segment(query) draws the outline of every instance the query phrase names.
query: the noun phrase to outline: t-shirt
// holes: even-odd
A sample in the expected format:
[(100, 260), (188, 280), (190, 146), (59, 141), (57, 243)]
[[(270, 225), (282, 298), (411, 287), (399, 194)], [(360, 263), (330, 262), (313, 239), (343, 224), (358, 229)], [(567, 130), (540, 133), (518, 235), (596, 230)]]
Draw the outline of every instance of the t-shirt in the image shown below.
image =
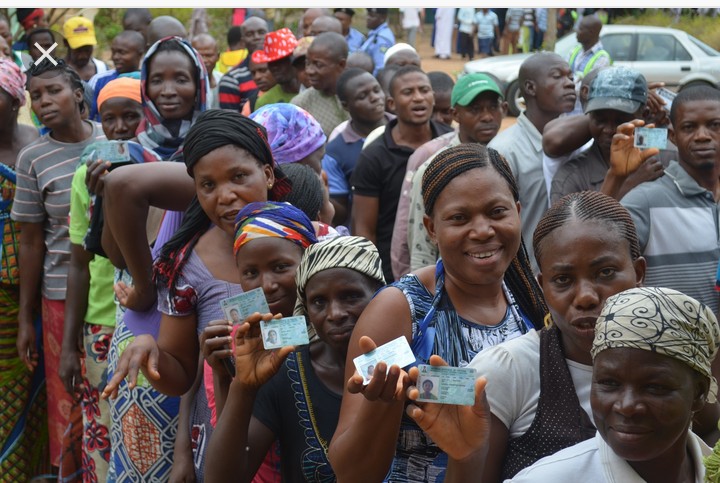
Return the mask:
[[(376, 243), (381, 257), (385, 279), (389, 281), (394, 280), (390, 256), (391, 241), (398, 203), (405, 174), (408, 159), (415, 150), (409, 147), (396, 144), (392, 136), (392, 131), (398, 122), (396, 118), (388, 124), (382, 136), (371, 143), (360, 155), (354, 172), (351, 179), (354, 194), (365, 196), (379, 198), (379, 208), (376, 232)], [(430, 121), (433, 138), (451, 131), (451, 127), (443, 124)]]
[(486, 13), (484, 13), (481, 8), (475, 15), (474, 20), (478, 27), (477, 37), (482, 39), (495, 37), (495, 27), (499, 27), (499, 20), (496, 14), (491, 9)]
[(54, 140), (49, 133), (44, 135), (26, 147), (19, 153), (16, 166), (17, 176), (17, 186), (11, 216), (13, 220), (24, 223), (43, 223), (46, 250), (44, 256), (42, 284), (42, 293), (45, 298), (52, 300), (65, 300), (66, 284), (70, 258), (69, 217), (72, 179), (82, 153), (87, 146), (97, 141), (106, 139), (99, 125), (91, 121), (87, 121), (92, 127), (92, 134), (86, 139), (77, 143), (65, 143)]
[[(477, 373), (487, 377), (488, 383), (485, 390), (492, 413), (509, 429), (509, 437), (513, 439), (523, 435), (528, 431), (535, 417), (540, 395), (540, 341), (538, 332), (533, 330), (523, 336), (507, 341), (481, 352), (470, 362), (469, 366), (475, 368)], [(592, 367), (566, 359), (572, 380), (581, 406), (592, 420), (592, 412), (590, 404), (590, 394), (592, 379)]]
[(279, 437), (283, 482), (334, 481), (334, 473), (327, 459), (327, 449), (337, 425), (342, 397), (326, 387), (315, 373), (310, 360), (309, 346), (302, 346), (299, 350), (289, 355), (276, 375), (260, 388), (254, 405), (253, 416)]
[(240, 112), (246, 101), (253, 95), (257, 93), (258, 89), (249, 70), (250, 55), (245, 60), (229, 71), (221, 78), (219, 85), (219, 102), (220, 108), (233, 111)]
[(470, 34), (473, 32), (474, 24), (475, 8), (458, 8), (457, 19), (459, 24), (458, 31), (463, 33)]
[(419, 17), (420, 9), (418, 8), (401, 8), (399, 9), (402, 14), (402, 28), (405, 29), (416, 28), (420, 26), (420, 15)]
[[(90, 280), (86, 313), (84, 319), (86, 323), (115, 327), (116, 309), (113, 286), (115, 273), (115, 269), (110, 260), (96, 254), (88, 265)], [(90, 224), (91, 214), (91, 197), (85, 183), (85, 176), (87, 172), (86, 164), (81, 164), (76, 171), (72, 180), (69, 231), (71, 244), (82, 245)]]
[[(586, 483), (645, 483), (644, 479), (637, 474), (627, 461), (619, 457), (607, 444), (597, 432), (595, 437), (564, 449), (550, 456), (544, 458), (517, 474), (513, 479), (505, 482), (520, 483), (552, 482), (557, 483), (575, 483), (579, 481)], [(712, 453), (711, 449), (695, 434), (688, 432), (687, 452), (689, 456), (689, 462), (693, 465), (695, 474), (694, 483), (701, 483), (705, 481), (705, 469), (702, 458)]]
[(327, 96), (317, 90), (312, 87), (298, 94), (292, 99), (291, 103), (309, 112), (320, 124), (326, 136), (330, 136), (335, 127), (344, 121), (349, 119), (349, 115), (343, 108), (337, 96), (335, 95)]
[(277, 84), (259, 97), (255, 103), (254, 109), (257, 110), (266, 105), (277, 103), (290, 103), (297, 93), (289, 92), (285, 92), (279, 84)]
[(505, 20), (505, 29), (511, 32), (515, 32), (519, 30), (521, 22), (524, 16), (524, 9), (520, 8), (509, 8), (506, 13)]

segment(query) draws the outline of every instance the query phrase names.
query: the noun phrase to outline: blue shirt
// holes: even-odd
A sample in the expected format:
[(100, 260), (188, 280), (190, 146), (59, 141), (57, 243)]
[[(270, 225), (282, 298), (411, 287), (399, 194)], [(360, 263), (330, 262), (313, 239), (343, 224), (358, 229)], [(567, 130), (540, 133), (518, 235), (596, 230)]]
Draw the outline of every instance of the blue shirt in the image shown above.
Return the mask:
[(361, 49), (366, 39), (362, 33), (355, 29), (351, 27), (347, 36), (346, 35), (346, 39), (350, 54)]
[(372, 75), (377, 75), (377, 73), (384, 65), (384, 56), (386, 51), (395, 44), (395, 38), (393, 33), (386, 22), (384, 22), (379, 26), (368, 33), (367, 40), (363, 43), (361, 50), (369, 54), (373, 59), (375, 67)]
[(99, 123), (100, 119), (97, 103), (99, 93), (105, 85), (119, 77), (119, 75), (115, 69), (94, 75), (88, 83), (93, 90), (93, 101), (88, 118)]

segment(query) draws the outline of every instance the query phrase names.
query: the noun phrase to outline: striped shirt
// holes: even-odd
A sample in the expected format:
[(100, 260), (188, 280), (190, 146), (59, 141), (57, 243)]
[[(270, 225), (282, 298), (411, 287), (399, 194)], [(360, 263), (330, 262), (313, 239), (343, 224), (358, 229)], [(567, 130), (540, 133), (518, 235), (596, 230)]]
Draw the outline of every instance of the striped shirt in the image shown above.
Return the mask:
[(24, 223), (42, 223), (44, 229), (46, 250), (43, 267), (42, 296), (51, 300), (64, 300), (66, 295), (66, 280), (69, 267), (71, 242), (69, 236), (69, 216), (72, 180), (82, 153), (86, 146), (94, 142), (106, 139), (99, 124), (92, 123), (92, 135), (78, 143), (62, 143), (51, 138), (49, 134), (44, 135), (26, 147), (19, 153), (16, 166), (17, 174), (17, 187), (11, 214), (13, 220)]
[(621, 201), (630, 212), (637, 229), (640, 246), (648, 265), (643, 285), (666, 287), (680, 291), (698, 300), (717, 312), (718, 308), (718, 296), (714, 289), (717, 268), (720, 257), (718, 206), (714, 199), (713, 194), (701, 187), (675, 160), (666, 168), (664, 176), (652, 182), (643, 183), (629, 192)]
[(249, 98), (258, 93), (258, 89), (249, 70), (250, 54), (245, 60), (222, 76), (218, 88), (219, 105), (221, 109), (241, 112), (244, 104)]

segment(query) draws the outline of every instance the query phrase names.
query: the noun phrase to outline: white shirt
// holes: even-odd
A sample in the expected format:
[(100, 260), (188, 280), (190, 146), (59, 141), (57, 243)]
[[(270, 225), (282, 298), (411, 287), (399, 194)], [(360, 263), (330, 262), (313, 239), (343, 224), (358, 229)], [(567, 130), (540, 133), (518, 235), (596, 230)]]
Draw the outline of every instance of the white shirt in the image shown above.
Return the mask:
[(420, 26), (420, 18), (419, 14), (420, 10), (419, 8), (401, 8), (399, 9), (402, 14), (402, 28), (405, 29), (416, 28)]

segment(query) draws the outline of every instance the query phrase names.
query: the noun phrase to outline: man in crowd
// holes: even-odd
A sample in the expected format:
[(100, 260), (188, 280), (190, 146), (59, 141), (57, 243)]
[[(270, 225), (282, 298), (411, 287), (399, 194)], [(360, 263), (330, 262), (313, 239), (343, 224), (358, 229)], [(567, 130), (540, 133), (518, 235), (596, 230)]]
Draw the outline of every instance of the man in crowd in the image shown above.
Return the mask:
[[(678, 161), (672, 161), (660, 179), (637, 186), (620, 201), (630, 212), (636, 226), (642, 254), (648, 263), (643, 284), (647, 286), (661, 286), (678, 290), (704, 303), (716, 313), (718, 312), (718, 296), (715, 290), (716, 273), (720, 256), (720, 238), (718, 234), (718, 203), (720, 195), (720, 91), (707, 85), (683, 89), (673, 101), (670, 116), (672, 127), (669, 131), (669, 138), (678, 148)], [(629, 129), (628, 152), (633, 150), (632, 133)]]
[(94, 76), (90, 79), (89, 84), (93, 91), (93, 102), (90, 109), (89, 118), (96, 121), (100, 121), (97, 105), (97, 99), (100, 92), (106, 84), (124, 74), (128, 74), (139, 71), (141, 62), (144, 55), (145, 39), (139, 32), (132, 30), (127, 30), (118, 34), (113, 40), (111, 44), (111, 52), (114, 69)]
[(422, 70), (415, 66), (406, 66), (399, 69), (390, 82), (391, 103), (398, 117), (387, 124), (384, 133), (362, 151), (351, 179), (353, 191), (352, 217), (354, 234), (367, 238), (376, 244), (380, 253), (385, 277), (388, 282), (393, 280), (390, 247), (395, 217), (408, 159), (416, 149), (432, 139), (453, 130), (431, 120), (434, 101), (433, 93), (429, 78)]
[(315, 37), (307, 53), (306, 66), (305, 70), (312, 87), (300, 93), (293, 99), (292, 103), (306, 110), (319, 122), (327, 137), (331, 134), (333, 129), (342, 122), (348, 119), (347, 115), (336, 95), (337, 80), (345, 67), (348, 53), (347, 44), (343, 36), (333, 32), (327, 32)]
[(76, 70), (82, 80), (89, 81), (94, 75), (102, 73), (108, 70), (107, 66), (101, 61), (93, 57), (94, 46), (97, 45), (93, 23), (88, 19), (79, 16), (68, 19), (63, 26), (63, 34), (68, 52), (65, 60), (69, 66)]
[(160, 16), (152, 20), (148, 26), (147, 31), (147, 39), (146, 50), (159, 40), (169, 36), (176, 36), (187, 40), (187, 31), (185, 27), (177, 18), (170, 16)]
[(207, 71), (210, 88), (210, 95), (207, 100), (209, 108), (219, 108), (219, 83), (222, 77), (221, 73), (214, 69), (219, 58), (219, 52), (217, 42), (214, 37), (207, 33), (202, 33), (194, 36), (191, 41), (192, 46), (196, 49), (202, 58)]
[(432, 140), (421, 147), (409, 158), (392, 239), (392, 250), (393, 272), (397, 278), (415, 269), (435, 263), (438, 256), (437, 248), (430, 240), (423, 225), (424, 209), (422, 195), (422, 177), (427, 167), (439, 152), (447, 148), (464, 143), (478, 143), (486, 145), (497, 135), (507, 110), (507, 104), (504, 100), (502, 92), (494, 80), (485, 74), (473, 73), (460, 78), (452, 90), (450, 102), (452, 106), (453, 118), (458, 124), (458, 131), (449, 133)]
[(518, 79), (521, 93), (525, 99), (526, 109), (517, 119), (515, 124), (502, 132), (490, 142), (488, 146), (495, 149), (506, 158), (518, 183), (520, 201), (522, 208), (522, 232), (533, 267), (537, 269), (531, 246), (531, 241), (536, 225), (548, 207), (548, 195), (543, 173), (542, 131), (548, 122), (573, 109), (576, 98), (575, 88), (568, 63), (555, 53), (542, 52), (533, 55), (524, 61), (520, 68)]
[(138, 32), (142, 35), (144, 39), (147, 39), (147, 31), (149, 25), (153, 19), (149, 9), (145, 8), (128, 8), (123, 17), (123, 30), (133, 30)]
[(255, 111), (265, 105), (281, 102), (289, 102), (298, 94), (300, 85), (295, 67), (293, 65), (293, 52), (299, 42), (288, 28), (284, 28), (277, 31), (271, 32), (266, 35), (263, 49), (255, 51), (252, 56), (254, 62), (267, 64), (269, 71), (277, 84), (262, 95), (255, 103)]
[(395, 44), (395, 38), (393, 33), (386, 21), (387, 19), (388, 9), (380, 8), (369, 8), (367, 11), (366, 25), (369, 30), (367, 38), (361, 47), (361, 50), (369, 54), (373, 59), (375, 67), (373, 75), (377, 75), (378, 71), (384, 67), (384, 55), (387, 50)]
[(311, 28), (312, 24), (317, 17), (323, 16), (328, 14), (327, 10), (323, 8), (310, 8), (305, 10), (304, 14), (300, 18), (299, 26), (301, 30), (300, 33), (302, 37), (306, 37), (311, 35)]
[[(610, 65), (612, 61), (608, 52), (604, 49), (599, 37), (602, 28), (602, 24), (599, 18), (595, 15), (589, 15), (582, 18), (579, 23), (577, 29), (576, 38), (579, 43), (570, 53), (568, 61), (576, 83), (576, 90), (579, 90), (580, 83), (584, 77), (588, 75), (591, 71), (601, 69)], [(573, 114), (581, 114), (582, 112), (578, 100)]]
[(356, 29), (352, 27), (352, 19), (355, 13), (355, 11), (351, 8), (335, 8), (333, 15), (341, 22), (342, 28), (342, 35), (344, 35), (347, 42), (349, 51), (351, 54), (361, 49), (362, 46), (366, 39), (364, 35)]
[(233, 26), (228, 30), (226, 38), (228, 46), (228, 49), (220, 54), (216, 68), (221, 74), (225, 74), (232, 68), (238, 65), (247, 57), (248, 53), (244, 45), (242, 37), (242, 27), (238, 25), (239, 26)]
[(311, 36), (316, 36), (322, 33), (329, 32), (334, 32), (342, 35), (342, 25), (336, 17), (327, 15), (323, 15), (315, 19), (311, 25), (310, 32)]
[(257, 87), (252, 79), (248, 64), (252, 53), (263, 48), (264, 40), (268, 30), (267, 21), (258, 17), (248, 17), (242, 25), (243, 42), (248, 51), (248, 56), (239, 64), (222, 77), (219, 87), (219, 103), (221, 109), (231, 110), (241, 112), (243, 106), (250, 97), (257, 94)]

